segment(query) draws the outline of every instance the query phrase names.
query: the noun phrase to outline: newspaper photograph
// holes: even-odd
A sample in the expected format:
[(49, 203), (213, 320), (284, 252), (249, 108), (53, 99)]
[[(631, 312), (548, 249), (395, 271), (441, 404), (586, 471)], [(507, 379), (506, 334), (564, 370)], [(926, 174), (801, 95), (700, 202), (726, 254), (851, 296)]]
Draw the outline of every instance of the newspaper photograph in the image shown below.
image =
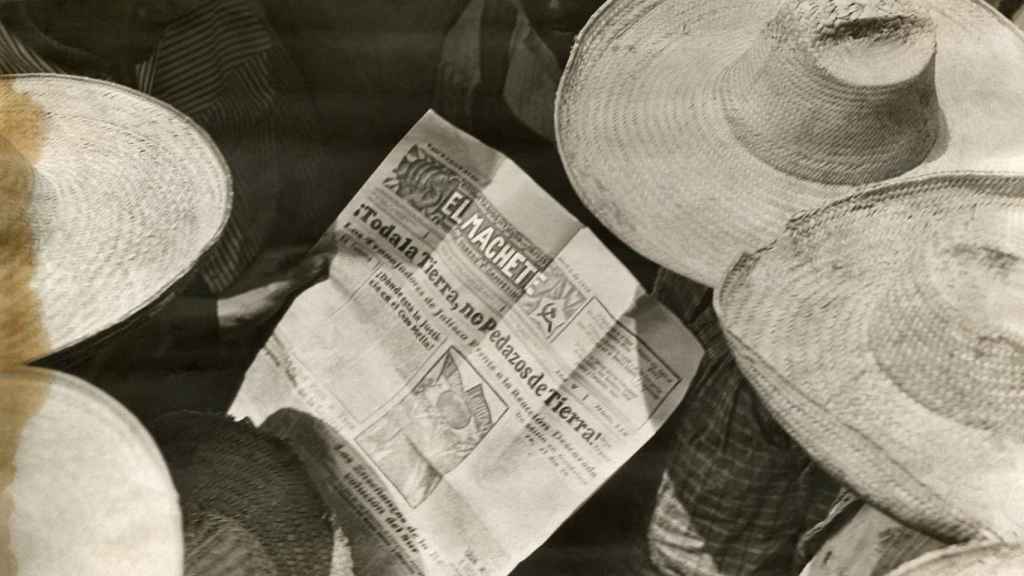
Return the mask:
[(290, 441), (314, 472), (314, 481), (348, 536), (357, 575), (504, 575), (542, 544), (583, 502), (653, 435), (682, 399), (704, 351), (678, 319), (650, 297), (601, 242), (507, 158), (429, 111), (390, 153), (320, 241), (336, 247), (328, 278), (298, 296), (250, 367), (231, 411)]

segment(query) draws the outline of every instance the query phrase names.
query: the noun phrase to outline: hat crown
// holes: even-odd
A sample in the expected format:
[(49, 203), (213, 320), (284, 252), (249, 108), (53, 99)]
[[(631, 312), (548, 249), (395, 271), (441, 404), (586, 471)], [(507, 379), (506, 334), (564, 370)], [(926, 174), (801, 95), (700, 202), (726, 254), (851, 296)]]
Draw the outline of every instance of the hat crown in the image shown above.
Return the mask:
[(897, 385), (920, 403), (934, 411), (970, 426), (1024, 438), (1024, 344), (1024, 211), (970, 220), (943, 231), (943, 235), (910, 255), (906, 271), (876, 310), (870, 339), (874, 357)]
[(891, 0), (859, 1), (851, 0), (802, 0), (794, 5), (784, 6), (775, 20), (769, 24), (769, 31), (779, 43), (797, 41), (818, 66), (840, 82), (854, 87), (893, 86), (913, 81), (921, 75), (934, 56), (935, 47), (933, 26), (927, 15), (902, 2)]
[(802, 179), (831, 184), (853, 185), (879, 181), (905, 172), (922, 162), (935, 143), (939, 126), (934, 84), (935, 28), (926, 14), (907, 2), (895, 0), (800, 0), (785, 2), (752, 45), (725, 73), (719, 87), (725, 115), (735, 136), (758, 158), (779, 170)]

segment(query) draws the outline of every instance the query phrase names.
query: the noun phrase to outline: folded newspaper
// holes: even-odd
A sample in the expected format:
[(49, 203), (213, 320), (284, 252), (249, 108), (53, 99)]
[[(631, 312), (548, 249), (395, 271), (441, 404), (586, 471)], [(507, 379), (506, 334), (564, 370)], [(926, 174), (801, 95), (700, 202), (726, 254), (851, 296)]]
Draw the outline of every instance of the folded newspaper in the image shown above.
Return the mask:
[(645, 293), (628, 271), (594, 236), (507, 158), (428, 112), (392, 151), (320, 241), (337, 245), (328, 279), (297, 297), (252, 365), (231, 411), (293, 441), (349, 539), (357, 575), (505, 575), (541, 544), (653, 434), (680, 402), (704, 352), (696, 340), (673, 315)]

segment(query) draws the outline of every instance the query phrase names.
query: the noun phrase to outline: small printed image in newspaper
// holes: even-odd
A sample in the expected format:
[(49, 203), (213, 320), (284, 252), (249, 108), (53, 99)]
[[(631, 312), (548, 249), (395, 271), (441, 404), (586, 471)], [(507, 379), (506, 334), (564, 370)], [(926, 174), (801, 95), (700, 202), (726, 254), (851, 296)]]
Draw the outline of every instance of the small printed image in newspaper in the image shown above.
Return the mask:
[(509, 159), (428, 112), (391, 152), (321, 239), (336, 251), (328, 278), (297, 297), (250, 368), (231, 411), (292, 442), (348, 538), (357, 575), (491, 576), (508, 574), (543, 542), (653, 435), (681, 401), (704, 353), (697, 341), (672, 314), (649, 296), (623, 266), (596, 238)]
[(432, 367), (404, 397), (357, 437), (357, 443), (413, 509), (425, 500), (445, 475), (454, 470), (477, 446), (507, 410), (507, 406), (492, 388), (455, 348), (448, 348)]

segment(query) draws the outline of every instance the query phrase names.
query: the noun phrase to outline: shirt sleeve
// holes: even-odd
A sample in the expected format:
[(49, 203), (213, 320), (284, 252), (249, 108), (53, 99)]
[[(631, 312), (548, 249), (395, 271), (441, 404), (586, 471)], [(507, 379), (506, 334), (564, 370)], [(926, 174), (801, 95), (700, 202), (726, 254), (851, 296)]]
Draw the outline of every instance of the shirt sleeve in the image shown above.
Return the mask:
[(706, 348), (705, 357), (671, 430), (671, 458), (662, 478), (654, 513), (647, 531), (650, 560), (665, 574), (711, 576), (784, 576), (798, 572), (797, 546), (803, 532), (826, 516), (838, 492), (838, 486), (816, 467), (804, 450), (775, 422), (739, 369), (727, 345), (712, 306), (710, 289), (662, 270), (655, 287), (655, 295), (681, 318)]
[(232, 174), (234, 187), (233, 212), (221, 241), (201, 265), (201, 273), (214, 294), (224, 291), (261, 251), (291, 244), (313, 242), (342, 208), (344, 198), (325, 183), (332, 181), (318, 125), (317, 112), (304, 84), (302, 76), (267, 21), (261, 7), (252, 0), (214, 0), (168, 26), (150, 63), (149, 77), (145, 83), (148, 91), (182, 111), (206, 129), (225, 157)]

